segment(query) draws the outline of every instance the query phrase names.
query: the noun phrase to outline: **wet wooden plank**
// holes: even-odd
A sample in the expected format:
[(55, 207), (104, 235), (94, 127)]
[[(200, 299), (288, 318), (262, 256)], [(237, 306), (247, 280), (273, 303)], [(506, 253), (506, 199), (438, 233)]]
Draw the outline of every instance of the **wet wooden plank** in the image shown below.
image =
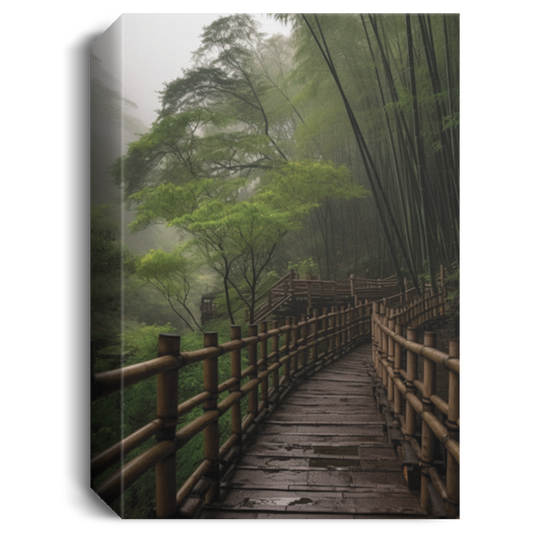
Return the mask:
[(365, 472), (332, 470), (314, 470), (309, 472), (307, 484), (317, 487), (340, 487), (345, 491), (368, 491), (369, 489), (376, 490), (380, 492), (391, 492), (405, 494), (409, 494), (408, 488), (405, 484), (401, 472)]
[(330, 413), (319, 413), (313, 412), (311, 413), (298, 411), (294, 411), (275, 414), (269, 418), (269, 423), (312, 424), (337, 425), (374, 425), (381, 426), (386, 422), (382, 419), (376, 419), (375, 415), (366, 412), (358, 413), (360, 412)]
[(264, 512), (268, 511), (285, 512), (360, 514), (387, 514), (391, 513), (416, 515), (421, 513), (416, 498), (410, 494), (398, 494), (385, 491), (359, 494), (354, 494), (347, 491), (340, 492), (299, 490), (293, 491), (241, 489), (234, 489), (228, 493), (227, 497), (216, 506), (221, 510), (240, 510), (256, 512)]
[(261, 469), (238, 469), (232, 477), (231, 484), (232, 487), (259, 488), (274, 488), (282, 490), (289, 490), (290, 485), (307, 485), (308, 474), (308, 470), (269, 469), (265, 470)]
[(314, 445), (331, 443), (340, 444), (369, 444), (367, 445), (375, 444), (390, 445), (388, 437), (384, 432), (380, 435), (348, 435), (316, 435), (286, 434), (279, 434), (274, 433), (270, 434), (262, 434), (260, 439), (256, 440), (258, 445), (267, 444), (272, 444), (283, 445), (290, 448), (290, 447)]
[(291, 423), (286, 424), (278, 423), (272, 423), (268, 422), (263, 425), (259, 431), (260, 435), (278, 435), (282, 434), (289, 435), (305, 435), (314, 436), (327, 435), (362, 436), (379, 436), (383, 435), (383, 424), (369, 425), (352, 425), (330, 424), (300, 424), (296, 425)]

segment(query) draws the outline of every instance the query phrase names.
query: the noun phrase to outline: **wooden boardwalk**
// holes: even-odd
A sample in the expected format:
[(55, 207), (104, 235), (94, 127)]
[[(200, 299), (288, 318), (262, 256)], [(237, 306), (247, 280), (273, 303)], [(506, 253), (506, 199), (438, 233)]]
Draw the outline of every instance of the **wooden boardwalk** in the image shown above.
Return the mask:
[(316, 519), (327, 518), (344, 519), (425, 518), (426, 514), (420, 507), (417, 495), (409, 491), (402, 474), (402, 465), (389, 439), (385, 419), (380, 412), (374, 397), (370, 344), (366, 344), (333, 363), (298, 386), (263, 424), (257, 436), (236, 468), (230, 480), (221, 485), (221, 500), (204, 508), (201, 518), (218, 519)]

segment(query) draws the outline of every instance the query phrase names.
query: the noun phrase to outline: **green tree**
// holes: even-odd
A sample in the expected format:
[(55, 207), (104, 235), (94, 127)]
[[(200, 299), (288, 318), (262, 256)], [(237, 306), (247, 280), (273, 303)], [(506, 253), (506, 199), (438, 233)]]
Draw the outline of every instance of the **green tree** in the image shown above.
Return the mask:
[(183, 246), (177, 248), (171, 253), (167, 253), (160, 249), (152, 250), (141, 258), (135, 270), (136, 276), (150, 284), (162, 295), (179, 318), (193, 331), (202, 329), (190, 307), (189, 300), (192, 285), (195, 279), (194, 275), (197, 265), (195, 261), (185, 253)]
[(265, 135), (277, 156), (283, 160), (287, 158), (278, 141), (283, 132), (271, 118), (276, 112), (275, 106), (268, 106), (269, 93), (278, 88), (272, 83), (272, 78), (265, 74), (261, 51), (264, 36), (259, 30), (257, 21), (249, 14), (239, 14), (220, 18), (204, 29), (201, 46), (194, 54), (195, 67), (185, 71), (183, 76), (166, 85), (162, 97), (162, 105), (161, 116), (174, 115), (190, 109), (207, 108), (227, 115), (238, 123), (242, 132), (253, 135)]
[[(302, 222), (312, 209), (317, 207), (328, 198), (348, 198), (365, 196), (366, 192), (362, 187), (353, 184), (348, 170), (344, 167), (338, 168), (322, 162), (292, 162), (265, 174), (258, 183), (243, 187), (240, 181), (236, 190), (236, 181), (223, 182), (223, 187), (210, 189), (213, 196), (196, 197), (196, 201), (184, 202), (183, 198), (195, 198), (198, 182), (193, 182), (179, 187), (162, 184), (150, 190), (146, 189), (135, 197), (139, 202), (137, 219), (133, 224), (133, 229), (139, 229), (152, 222), (164, 222), (185, 231), (191, 237), (187, 246), (194, 250), (222, 279), (226, 304), (229, 317), (234, 323), (235, 319), (230, 295), (233, 291), (249, 311), (249, 319), (253, 322), (259, 288), (268, 271), (269, 266), (283, 238), (289, 231), (301, 228)], [(178, 256), (171, 259), (160, 252), (157, 257), (165, 262), (165, 269), (170, 265), (175, 266)], [(163, 282), (158, 282), (163, 291), (168, 291), (168, 278)], [(186, 284), (187, 273), (182, 269), (180, 283)], [(148, 264), (154, 265), (154, 256), (150, 254)], [(209, 183), (221, 186), (216, 180)]]
[[(296, 84), (289, 79), (292, 50), (289, 41), (280, 36), (266, 41), (250, 15), (236, 15), (219, 19), (204, 30), (201, 46), (194, 55), (195, 63), (183, 76), (167, 84), (161, 96), (161, 111), (150, 132), (131, 144), (126, 155), (115, 163), (114, 173), (118, 180), (123, 180), (130, 207), (136, 210), (136, 217), (130, 228), (134, 232), (159, 222), (179, 229), (181, 238), (190, 239), (188, 246), (221, 277), (228, 314), (234, 322), (235, 298), (242, 303), (253, 320), (260, 287), (287, 234), (304, 226), (309, 214), (318, 217), (316, 208), (336, 200), (347, 202), (364, 195), (362, 188), (355, 186), (348, 170), (343, 165), (287, 161), (295, 152), (294, 132), (297, 124), (306, 125), (292, 98)], [(332, 235), (322, 231), (324, 242)]]

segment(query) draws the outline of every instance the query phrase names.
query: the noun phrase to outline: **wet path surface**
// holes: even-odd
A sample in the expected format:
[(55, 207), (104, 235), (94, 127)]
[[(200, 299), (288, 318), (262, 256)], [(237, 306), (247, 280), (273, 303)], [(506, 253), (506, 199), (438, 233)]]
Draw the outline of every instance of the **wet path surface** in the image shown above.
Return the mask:
[(426, 516), (419, 505), (417, 496), (409, 491), (402, 474), (402, 465), (389, 441), (384, 418), (380, 412), (373, 395), (371, 372), (370, 344), (359, 347), (350, 354), (330, 365), (297, 387), (284, 401), (262, 426), (255, 440), (239, 464), (230, 480), (222, 486), (222, 497), (220, 502), (205, 508), (201, 518), (261, 519), (346, 518), (421, 518)]

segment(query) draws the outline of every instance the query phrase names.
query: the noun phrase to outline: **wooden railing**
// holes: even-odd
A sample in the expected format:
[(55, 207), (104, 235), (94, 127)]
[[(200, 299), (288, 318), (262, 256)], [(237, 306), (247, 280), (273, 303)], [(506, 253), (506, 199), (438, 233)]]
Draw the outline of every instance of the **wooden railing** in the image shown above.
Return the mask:
[(255, 316), (258, 321), (268, 318), (284, 304), (294, 297), (307, 299), (307, 308), (312, 309), (315, 301), (328, 301), (332, 305), (337, 305), (341, 302), (350, 302), (350, 305), (356, 305), (367, 300), (371, 301), (388, 297), (398, 293), (398, 282), (395, 276), (383, 279), (356, 278), (352, 274), (349, 279), (339, 280), (306, 279), (299, 279), (293, 270), (273, 284), (265, 296), (267, 301), (257, 309)]
[[(158, 356), (153, 360), (98, 374), (93, 377), (93, 398), (97, 399), (157, 375), (157, 418), (93, 458), (91, 463), (92, 479), (116, 465), (116, 470), (95, 486), (95, 490), (108, 504), (115, 500), (142, 475), (151, 469), (155, 470), (156, 516), (162, 518), (181, 516), (193, 516), (198, 507), (217, 498), (221, 480), (235, 462), (261, 422), (286, 393), (299, 381), (345, 353), (358, 343), (370, 341), (371, 304), (362, 304), (355, 307), (314, 311), (310, 319), (287, 318), (284, 325), (265, 321), (257, 325), (250, 325), (244, 339), (240, 327), (232, 325), (230, 342), (218, 344), (218, 333), (205, 333), (203, 350), (180, 352), (180, 336), (164, 335), (159, 336)], [(204, 459), (181, 486), (177, 487), (176, 457), (185, 444), (202, 431), (204, 439), (203, 450)], [(180, 370), (185, 366), (202, 361), (204, 381), (194, 397), (180, 399), (178, 386)], [(231, 376), (219, 384), (218, 362), (224, 354), (231, 354)], [(231, 435), (220, 445), (219, 420), (228, 410), (231, 415)], [(177, 430), (179, 418), (199, 406), (203, 407), (203, 413)], [(124, 464), (124, 456), (153, 437), (156, 443)], [(248, 411), (242, 416), (241, 409)]]
[(448, 353), (436, 349), (436, 333), (425, 332), (422, 343), (417, 342), (419, 326), (444, 315), (445, 309), (445, 295), (441, 293), (411, 302), (407, 307), (394, 309), (383, 303), (374, 302), (372, 317), (373, 351), (373, 361), (402, 434), (401, 444), (405, 468), (404, 472), (410, 487), (420, 491), (421, 504), (424, 509), (452, 518), (458, 517), (459, 513), (459, 346), (457, 340), (450, 340)]
[[(244, 338), (240, 327), (232, 325), (229, 342), (219, 344), (217, 333), (204, 333), (204, 349), (182, 353), (179, 335), (160, 335), (157, 357), (149, 361), (93, 375), (93, 399), (98, 399), (157, 375), (157, 401), (156, 418), (95, 457), (91, 460), (91, 476), (99, 481), (94, 490), (110, 504), (149, 470), (155, 470), (155, 515), (162, 518), (193, 515), (201, 505), (218, 497), (221, 480), (231, 469), (261, 423), (291, 388), (301, 380), (352, 349), (356, 344), (373, 340), (373, 361), (401, 430), (406, 479), (411, 487), (421, 491), (421, 504), (426, 508), (435, 505), (435, 491), (446, 503), (446, 514), (450, 517), (458, 516), (459, 434), (459, 374), (458, 343), (452, 340), (448, 354), (435, 349), (435, 334), (425, 333), (423, 344), (417, 343), (417, 327), (440, 317), (445, 313), (445, 293), (416, 299), (412, 290), (375, 302), (311, 312), (312, 317), (286, 318), (284, 326), (272, 321), (249, 326)], [(177, 459), (187, 443), (203, 432), (203, 458), (182, 485), (177, 487)], [(203, 364), (203, 382), (191, 397), (181, 398), (178, 387), (180, 371), (193, 363)], [(231, 417), (231, 432), (224, 442), (220, 442), (219, 420), (226, 412)], [(227, 353), (231, 363), (231, 376), (219, 377), (219, 361)], [(155, 443), (126, 462), (123, 458), (155, 437)], [(185, 423), (184, 416), (200, 406), (202, 413)], [(442, 383), (437, 383), (436, 374), (442, 380), (444, 372), (447, 396), (441, 393)], [(445, 452), (444, 459), (439, 456), (435, 443), (439, 443)]]

